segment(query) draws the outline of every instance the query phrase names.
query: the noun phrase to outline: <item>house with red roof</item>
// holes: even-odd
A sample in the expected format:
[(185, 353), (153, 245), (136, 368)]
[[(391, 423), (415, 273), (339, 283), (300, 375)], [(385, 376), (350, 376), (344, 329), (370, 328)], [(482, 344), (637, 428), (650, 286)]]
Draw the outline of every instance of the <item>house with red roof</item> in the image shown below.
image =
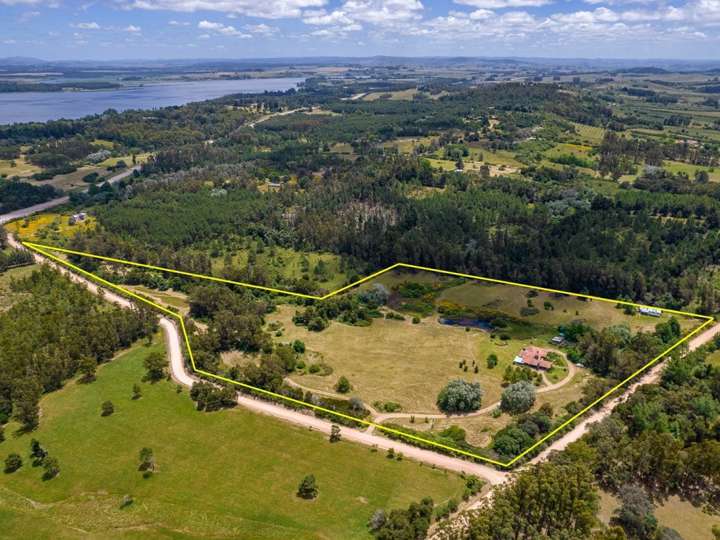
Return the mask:
[(549, 370), (553, 364), (547, 358), (550, 351), (534, 346), (529, 346), (522, 349), (518, 355), (514, 358), (514, 363), (531, 367), (543, 370)]

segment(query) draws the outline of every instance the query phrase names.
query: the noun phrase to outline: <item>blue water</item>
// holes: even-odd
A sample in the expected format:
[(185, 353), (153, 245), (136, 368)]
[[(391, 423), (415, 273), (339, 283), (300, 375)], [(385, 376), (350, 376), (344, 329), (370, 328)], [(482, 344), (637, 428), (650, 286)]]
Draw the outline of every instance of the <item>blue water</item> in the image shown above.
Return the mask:
[(484, 330), (489, 332), (493, 330), (493, 326), (488, 322), (483, 320), (477, 319), (462, 318), (460, 319), (453, 319), (439, 318), (439, 322), (444, 325), (459, 326), (477, 328)]
[(235, 93), (261, 93), (265, 91), (284, 91), (297, 86), (304, 79), (296, 78), (278, 78), (274, 79), (214, 80), (149, 84), (139, 87), (129, 87), (120, 89), (83, 92), (24, 92), (0, 93), (0, 124), (53, 120), (62, 118), (73, 119), (103, 112), (110, 108), (119, 111), (130, 109), (150, 109), (177, 105), (216, 98)]

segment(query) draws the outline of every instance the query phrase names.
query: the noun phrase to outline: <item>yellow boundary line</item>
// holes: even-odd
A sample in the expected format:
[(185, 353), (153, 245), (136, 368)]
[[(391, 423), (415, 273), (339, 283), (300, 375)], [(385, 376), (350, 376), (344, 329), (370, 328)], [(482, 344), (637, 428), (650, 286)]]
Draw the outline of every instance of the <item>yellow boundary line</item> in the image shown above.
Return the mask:
[(322, 296), (306, 294), (162, 267), (57, 247), (22, 241), (24, 246), (60, 264), (84, 275), (108, 287), (149, 305), (178, 320), (193, 371), (202, 375), (245, 388), (257, 393), (356, 422), (389, 433), (502, 467), (507, 468), (557, 434), (587, 412), (703, 330), (714, 321), (714, 317), (676, 310), (663, 308), (664, 312), (705, 320), (700, 326), (693, 330), (601, 396), (506, 463), (477, 454), (429, 440), (366, 420), (358, 418), (237, 381), (216, 374), (197, 369), (182, 315), (160, 305), (131, 291), (102, 278), (48, 252), (48, 250), (97, 259), (119, 264), (128, 265), (190, 277), (307, 299), (324, 300), (357, 286), (387, 272), (397, 268), (405, 268), (426, 271), (498, 284), (509, 285), (546, 292), (567, 295), (640, 308), (653, 306), (542, 287), (404, 263), (397, 263)]

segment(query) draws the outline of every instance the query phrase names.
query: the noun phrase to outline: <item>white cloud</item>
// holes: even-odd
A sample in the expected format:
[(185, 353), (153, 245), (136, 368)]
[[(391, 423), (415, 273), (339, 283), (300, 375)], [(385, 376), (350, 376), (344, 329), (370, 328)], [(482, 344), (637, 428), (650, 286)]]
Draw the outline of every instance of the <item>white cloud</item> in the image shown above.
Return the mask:
[(251, 38), (252, 36), (239, 31), (233, 26), (220, 23), (204, 20), (198, 23), (198, 28), (202, 30), (207, 30), (226, 36), (238, 37), (244, 39)]
[(551, 3), (551, 0), (453, 0), (458, 4), (484, 9), (499, 9), (525, 7), (539, 7), (547, 5)]
[(78, 23), (75, 23), (70, 25), (71, 27), (79, 29), (88, 30), (98, 30), (100, 29), (100, 25), (96, 22), (82, 22)]
[(171, 20), (167, 23), (171, 26), (189, 26), (190, 24), (189, 22), (173, 20)]
[(162, 10), (184, 12), (210, 11), (233, 14), (232, 13), (271, 19), (300, 17), (303, 9), (324, 7), (328, 0), (196, 0), (120, 0), (127, 9)]
[(370, 23), (382, 26), (387, 25), (394, 25), (395, 23), (416, 20), (420, 20), (424, 9), (423, 4), (418, 0), (348, 0), (342, 5), (342, 10), (351, 20)]
[(277, 33), (280, 30), (276, 27), (274, 27), (260, 23), (262, 24), (250, 25), (245, 25), (244, 29), (251, 33), (265, 36), (269, 36)]
[(131, 33), (140, 33), (142, 29), (138, 26), (136, 26), (131, 24), (129, 25), (123, 29), (123, 31)]
[(343, 10), (336, 10), (330, 13), (323, 10), (311, 10), (303, 13), (303, 20), (306, 24), (315, 25), (327, 25), (348, 24), (352, 24), (353, 22)]

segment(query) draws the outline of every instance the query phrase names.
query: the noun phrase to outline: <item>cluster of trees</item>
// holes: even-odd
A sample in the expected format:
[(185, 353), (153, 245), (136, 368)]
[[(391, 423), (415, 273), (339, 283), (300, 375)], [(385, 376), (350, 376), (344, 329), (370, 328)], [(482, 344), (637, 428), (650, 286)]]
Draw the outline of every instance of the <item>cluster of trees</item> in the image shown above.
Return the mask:
[(32, 256), (28, 251), (11, 249), (7, 248), (6, 237), (6, 233), (4, 229), (0, 228), (0, 274), (10, 268), (32, 264), (33, 260)]
[(700, 145), (689, 145), (687, 141), (670, 143), (659, 142), (655, 140), (621, 136), (608, 129), (598, 150), (599, 156), (598, 170), (604, 176), (611, 176), (616, 179), (625, 174), (633, 174), (641, 164), (656, 166), (661, 166), (664, 159), (673, 160), (679, 160), (698, 165), (715, 166), (720, 163), (716, 150), (708, 146)]
[[(30, 456), (32, 467), (42, 467), (44, 471), (41, 478), (46, 481), (54, 478), (60, 474), (60, 468), (58, 459), (50, 455), (38, 440), (32, 438), (30, 446)], [(7, 474), (13, 473), (21, 468), (23, 464), (22, 457), (16, 453), (11, 453), (6, 458), (4, 464), (4, 472)]]
[(42, 203), (58, 197), (63, 194), (52, 186), (35, 186), (26, 182), (12, 180), (0, 179), (0, 214)]
[(409, 540), (425, 538), (432, 520), (434, 505), (432, 498), (426, 497), (418, 503), (411, 503), (407, 509), (396, 509), (386, 512), (380, 509), (374, 513), (369, 523), (370, 531), (377, 540)]
[(156, 329), (156, 315), (144, 309), (125, 310), (117, 307), (110, 307), (102, 300), (53, 271), (44, 267), (12, 285), (14, 291), (24, 293), (12, 307), (0, 315), (0, 423), (4, 423), (13, 415), (27, 431), (34, 429), (39, 423), (38, 402), (42, 393), (60, 388), (66, 380), (80, 371), (94, 371), (94, 366), (111, 358), (115, 352), (128, 346), (141, 337), (151, 335)]

